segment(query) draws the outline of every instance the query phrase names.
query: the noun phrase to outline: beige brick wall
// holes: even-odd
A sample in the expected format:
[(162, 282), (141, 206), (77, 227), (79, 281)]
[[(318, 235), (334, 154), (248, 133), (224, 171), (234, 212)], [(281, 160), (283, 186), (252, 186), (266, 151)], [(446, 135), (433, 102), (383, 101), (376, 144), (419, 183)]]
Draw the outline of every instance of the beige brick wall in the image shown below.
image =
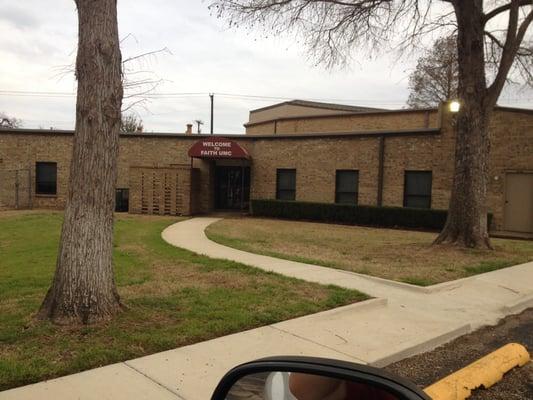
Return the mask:
[[(57, 162), (57, 196), (34, 195), (32, 200), (34, 208), (63, 208), (67, 194), (67, 186), (71, 155), (72, 150), (71, 145), (72, 135), (56, 134), (48, 132), (40, 135), (16, 134), (0, 133), (0, 170), (29, 169), (31, 172), (31, 178), (34, 187), (35, 174), (35, 163), (38, 161), (53, 161)], [(4, 182), (0, 182), (0, 191), (12, 191), (13, 189)], [(36, 192), (33, 186), (33, 194)]]
[[(353, 137), (330, 139), (315, 138), (296, 139), (256, 139), (254, 145), (254, 165), (252, 175), (252, 198), (275, 198), (275, 168), (297, 168), (297, 200), (332, 202), (334, 198), (335, 169), (359, 169), (359, 203), (374, 205), (377, 201), (378, 137), (360, 139)], [(455, 132), (452, 123), (452, 115), (444, 112), (440, 135), (386, 137), (385, 145), (383, 205), (402, 206), (404, 193), (404, 174), (406, 170), (423, 170), (432, 171), (432, 208), (444, 209), (448, 207), (454, 167)], [(494, 215), (492, 229), (504, 229), (505, 183), (506, 172), (533, 171), (533, 113), (496, 109), (490, 124), (491, 141), (490, 176), (488, 190), (488, 209)], [(331, 125), (324, 125), (328, 118), (316, 119), (289, 120), (285, 123), (297, 132), (309, 129), (315, 132), (325, 129), (344, 131), (350, 118), (359, 119), (360, 126), (370, 130), (381, 129), (395, 125), (398, 130), (421, 123), (422, 113), (402, 116), (387, 116), (391, 119), (378, 119), (372, 123), (367, 116), (363, 118), (355, 116), (330, 119)], [(438, 113), (431, 113), (429, 126), (438, 126)], [(268, 154), (257, 158), (256, 154)], [(282, 125), (278, 122), (278, 132)]]
[(194, 159), (194, 165), (196, 182), (198, 193), (195, 193), (195, 211), (199, 213), (212, 211), (214, 207), (214, 167), (213, 162), (199, 159)]
[[(64, 207), (67, 194), (69, 171), (72, 149), (72, 134), (56, 134), (45, 131), (41, 133), (0, 133), (0, 170), (19, 168), (27, 168), (31, 170), (33, 184), (35, 180), (35, 164), (39, 161), (57, 162), (57, 196), (36, 195), (33, 187), (33, 208), (49, 208), (60, 209)], [(182, 136), (178, 140), (174, 137), (156, 137), (122, 136), (120, 142), (117, 188), (130, 188), (130, 167), (166, 167), (190, 164), (190, 159), (187, 154), (188, 149), (198, 138)], [(11, 187), (0, 183), (0, 191), (12, 191)]]
[(447, 209), (448, 205), (453, 176), (454, 162), (455, 135), (451, 125), (450, 114), (444, 114), (443, 126), (439, 135), (434, 135), (411, 137), (388, 137), (385, 142), (384, 181), (383, 204), (390, 206), (403, 206), (404, 192), (404, 179), (405, 171), (432, 171), (432, 192), (431, 207), (437, 209)]
[(274, 119), (281, 117), (299, 116), (306, 115), (316, 115), (337, 114), (348, 113), (351, 111), (345, 111), (332, 109), (309, 107), (291, 104), (283, 104), (278, 106), (264, 109), (252, 112), (249, 115), (249, 122), (256, 122)]
[(118, 187), (128, 187), (129, 168), (132, 166), (150, 166), (155, 167), (190, 164), (190, 159), (187, 154), (189, 148), (196, 139), (180, 135), (181, 141), (171, 137), (144, 137), (123, 135), (120, 140), (119, 161)]
[[(327, 202), (333, 202), (335, 193), (335, 169), (355, 169), (359, 171), (359, 204), (377, 205), (377, 192), (379, 149), (379, 136), (310, 136), (304, 137), (235, 137), (234, 140), (246, 148), (251, 156), (251, 199), (275, 198), (276, 184), (276, 168), (297, 168), (297, 200)], [(385, 137), (385, 150), (383, 205), (401, 206), (403, 202), (404, 170), (429, 170), (433, 171), (432, 208), (447, 209), (453, 173), (455, 137), (449, 114), (445, 113), (441, 133), (418, 136)], [(490, 210), (494, 215), (494, 228), (503, 229), (505, 173), (511, 171), (533, 171), (533, 113), (495, 110), (490, 127), (492, 143), (488, 193)], [(30, 168), (34, 178), (36, 161), (54, 161), (58, 163), (58, 194), (54, 197), (33, 197), (34, 207), (62, 208), (66, 199), (72, 136), (68, 134), (57, 134), (45, 131), (41, 133), (12, 133), (0, 132), (0, 170)], [(130, 169), (135, 167), (166, 168), (191, 165), (186, 152), (199, 137), (182, 135), (174, 137), (121, 137), (120, 146), (118, 188), (130, 188), (132, 176)], [(190, 212), (206, 212), (213, 209), (214, 177), (214, 165), (212, 161), (194, 160), (193, 166), (197, 179)], [(380, 119), (377, 114), (374, 127), (393, 126), (393, 120)], [(405, 118), (420, 123), (423, 115), (406, 113)], [(0, 200), (2, 191), (13, 190), (0, 181)], [(436, 125), (437, 114), (431, 114), (431, 126)], [(365, 126), (371, 126), (368, 119)]]
[(505, 202), (505, 184), (506, 172), (533, 172), (533, 113), (527, 114), (515, 112), (503, 111), (495, 112), (491, 121), (491, 157), (489, 174), (488, 197), (488, 202), (489, 208), (494, 214), (497, 229), (504, 229), (503, 222)]
[(324, 202), (334, 202), (335, 194), (335, 169), (354, 169), (359, 170), (359, 204), (375, 204), (378, 160), (378, 140), (371, 138), (360, 139), (356, 138), (310, 138), (308, 139), (282, 139), (278, 140), (266, 139), (255, 141), (252, 148), (253, 159), (251, 175), (252, 179), (251, 190), (251, 198), (275, 198), (276, 192), (276, 169), (281, 168), (293, 168), (297, 169), (296, 184), (296, 200)]
[(434, 128), (439, 126), (439, 113), (437, 110), (421, 111), (404, 111), (395, 112), (377, 112), (314, 117), (298, 117), (282, 119), (255, 124), (248, 125), (246, 128), (246, 135), (272, 134), (314, 133), (347, 132), (414, 129), (429, 128)]

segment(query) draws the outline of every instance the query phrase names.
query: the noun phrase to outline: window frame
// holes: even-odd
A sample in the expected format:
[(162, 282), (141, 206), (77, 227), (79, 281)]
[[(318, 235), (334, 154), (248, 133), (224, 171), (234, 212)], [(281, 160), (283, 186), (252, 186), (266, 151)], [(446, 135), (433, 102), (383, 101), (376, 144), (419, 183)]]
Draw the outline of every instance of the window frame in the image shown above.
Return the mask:
[[(291, 201), (295, 201), (296, 199), (296, 176), (297, 172), (296, 168), (279, 168), (277, 169), (276, 170), (276, 200)], [(292, 189), (281, 189), (280, 186), (280, 173), (291, 172), (294, 174), (294, 188)], [(292, 197), (293, 198), (289, 199), (280, 198), (280, 193), (282, 193), (283, 192), (292, 192)]]
[[(57, 172), (58, 163), (54, 161), (37, 161), (35, 164), (35, 194), (39, 196), (57, 196), (58, 179)], [(39, 166), (55, 166), (55, 181), (43, 181), (39, 180)], [(49, 184), (53, 183), (54, 185), (53, 191), (45, 191), (41, 190), (39, 186), (43, 184)]]
[[(432, 189), (433, 175), (432, 170), (404, 170), (404, 186), (403, 203), (403, 207), (413, 208), (428, 209), (432, 209)], [(413, 194), (407, 194), (407, 182), (409, 174), (416, 175), (429, 175), (429, 195)], [(417, 199), (423, 198), (428, 200), (428, 207), (420, 207), (410, 206), (407, 204), (409, 198), (419, 198)]]
[[(358, 200), (359, 178), (359, 170), (353, 169), (337, 169), (335, 172), (335, 204), (349, 204), (358, 205)], [(339, 181), (340, 180), (339, 175), (343, 173), (355, 173), (355, 184), (354, 191), (339, 191)], [(354, 194), (354, 202), (341, 202), (339, 199), (340, 195), (345, 194)]]

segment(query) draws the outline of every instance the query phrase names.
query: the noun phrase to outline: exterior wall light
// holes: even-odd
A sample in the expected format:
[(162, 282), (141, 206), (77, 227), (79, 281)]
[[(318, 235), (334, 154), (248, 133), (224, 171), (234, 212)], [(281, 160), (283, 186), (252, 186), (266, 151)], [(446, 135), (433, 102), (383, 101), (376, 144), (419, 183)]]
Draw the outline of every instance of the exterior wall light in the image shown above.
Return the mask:
[(450, 102), (449, 107), (450, 112), (455, 113), (459, 112), (460, 108), (460, 102), (456, 100), (454, 100)]

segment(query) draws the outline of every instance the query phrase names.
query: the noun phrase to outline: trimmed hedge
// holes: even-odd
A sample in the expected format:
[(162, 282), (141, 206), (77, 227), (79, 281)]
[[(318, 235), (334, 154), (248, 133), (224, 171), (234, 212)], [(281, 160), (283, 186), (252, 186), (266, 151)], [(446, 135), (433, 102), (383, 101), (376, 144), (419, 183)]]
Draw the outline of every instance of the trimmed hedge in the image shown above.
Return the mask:
[[(321, 203), (294, 201), (268, 200), (251, 200), (251, 211), (254, 216), (299, 220), (306, 220), (347, 224), (386, 227), (399, 227), (438, 230), (443, 229), (447, 216), (447, 211), (445, 210), (392, 207), (365, 206), (342, 204)], [(492, 215), (488, 213), (488, 222), (490, 227)]]

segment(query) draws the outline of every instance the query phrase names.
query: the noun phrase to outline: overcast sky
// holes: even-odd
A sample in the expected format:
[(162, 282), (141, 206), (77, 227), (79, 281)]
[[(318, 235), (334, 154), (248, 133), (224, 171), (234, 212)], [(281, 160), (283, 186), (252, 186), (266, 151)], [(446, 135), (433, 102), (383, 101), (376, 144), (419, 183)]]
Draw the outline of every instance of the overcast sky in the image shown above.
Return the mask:
[[(259, 32), (254, 34), (243, 30), (229, 30), (223, 21), (211, 16), (206, 3), (199, 0), (119, 0), (119, 27), (124, 58), (164, 48), (170, 50), (145, 59), (139, 64), (129, 64), (132, 69), (153, 71), (153, 78), (163, 80), (155, 93), (201, 93), (193, 96), (168, 96), (151, 99), (146, 106), (134, 108), (144, 122), (146, 131), (184, 132), (186, 124), (198, 119), (205, 121), (204, 132), (209, 130), (209, 92), (215, 93), (215, 133), (243, 133), (242, 124), (247, 121), (249, 110), (278, 102), (283, 100), (227, 96), (222, 94), (311, 99), (388, 108), (402, 108), (408, 95), (407, 77), (414, 67), (415, 60), (402, 59), (399, 63), (395, 58), (384, 55), (374, 60), (367, 60), (363, 53), (356, 54), (350, 69), (329, 71), (313, 65), (305, 56), (305, 50), (289, 37), (266, 38)], [(73, 0), (0, 0), (0, 111), (23, 120), (25, 127), (51, 127), (69, 129), (74, 127), (75, 109), (75, 83), (71, 69), (75, 58), (77, 34), (77, 17)], [(533, 108), (533, 92), (514, 93), (504, 95), (499, 104)], [(34, 92), (53, 92), (47, 96)]]

